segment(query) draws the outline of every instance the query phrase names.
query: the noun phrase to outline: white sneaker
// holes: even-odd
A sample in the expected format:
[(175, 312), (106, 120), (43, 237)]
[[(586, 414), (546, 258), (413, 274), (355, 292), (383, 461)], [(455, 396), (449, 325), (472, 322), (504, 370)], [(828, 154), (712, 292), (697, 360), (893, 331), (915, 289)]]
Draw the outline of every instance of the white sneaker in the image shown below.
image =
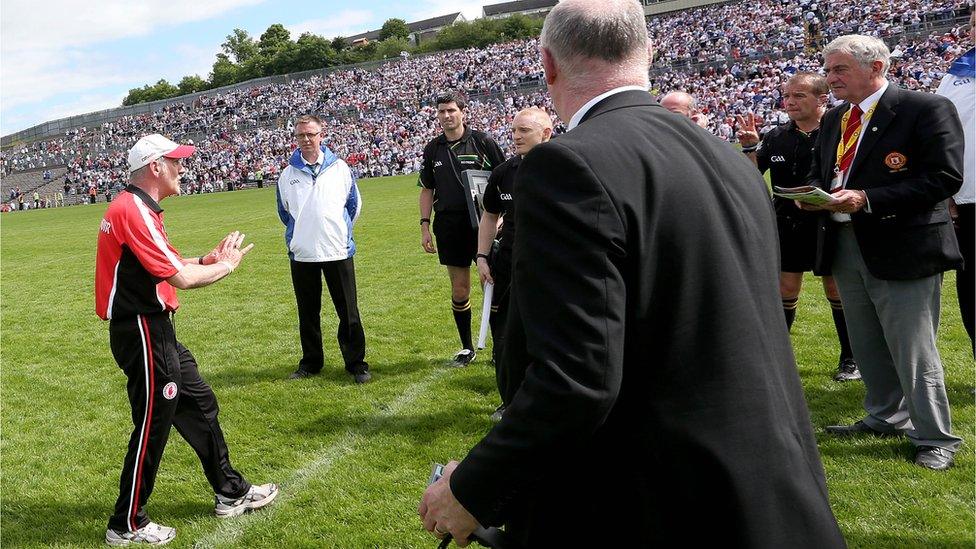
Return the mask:
[(236, 499), (227, 498), (218, 494), (215, 497), (215, 515), (220, 518), (225, 518), (238, 516), (250, 510), (258, 509), (271, 503), (276, 497), (278, 493), (278, 487), (274, 482), (261, 485), (252, 485), (249, 491), (244, 495)]
[(132, 544), (165, 545), (174, 539), (176, 534), (175, 528), (163, 526), (150, 521), (147, 525), (133, 532), (119, 532), (110, 528), (106, 530), (105, 541), (109, 546), (127, 546)]

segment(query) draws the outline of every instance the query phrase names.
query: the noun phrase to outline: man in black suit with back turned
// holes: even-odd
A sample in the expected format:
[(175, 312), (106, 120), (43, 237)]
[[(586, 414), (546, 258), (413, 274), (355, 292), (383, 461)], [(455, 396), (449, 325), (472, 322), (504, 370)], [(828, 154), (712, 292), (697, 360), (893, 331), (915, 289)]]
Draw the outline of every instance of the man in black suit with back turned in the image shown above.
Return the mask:
[(519, 195), (508, 330), (504, 366), (525, 371), (503, 417), (461, 463), (449, 463), (443, 478), (428, 488), (418, 509), (426, 529), (441, 537), (450, 534), (464, 545), (477, 525), (504, 527), (521, 545), (583, 547), (630, 546), (844, 547), (844, 543), (829, 506), (824, 476), (784, 322), (777, 288), (779, 271), (774, 215), (763, 180), (749, 161), (730, 146), (657, 104), (646, 91), (650, 48), (641, 5), (631, 0), (562, 0), (547, 16), (541, 36), (543, 65), (556, 112), (568, 123), (568, 132), (531, 150), (523, 159), (514, 184)]
[(835, 97), (845, 102), (824, 115), (815, 148), (809, 183), (834, 192), (835, 200), (822, 217), (815, 272), (833, 275), (840, 291), (854, 355), (862, 374), (866, 392), (864, 403), (867, 415), (855, 424), (827, 426), (826, 431), (836, 435), (906, 435), (916, 447), (915, 464), (939, 471), (949, 467), (962, 440), (953, 435), (941, 361), (936, 345), (943, 271), (959, 268), (962, 261), (946, 202), (962, 185), (963, 130), (955, 108), (948, 99), (931, 94), (904, 90), (886, 82), (890, 52), (882, 40), (872, 37), (848, 34), (832, 41), (823, 52), (827, 82)]

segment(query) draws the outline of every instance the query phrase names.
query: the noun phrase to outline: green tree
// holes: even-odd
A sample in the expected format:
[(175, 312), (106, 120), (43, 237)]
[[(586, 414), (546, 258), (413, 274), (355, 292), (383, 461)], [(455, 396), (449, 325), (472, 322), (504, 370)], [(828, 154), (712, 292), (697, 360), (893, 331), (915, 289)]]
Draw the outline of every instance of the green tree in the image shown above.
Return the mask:
[(160, 79), (157, 83), (151, 86), (147, 84), (141, 88), (131, 89), (122, 105), (129, 105), (164, 99), (168, 99), (180, 95), (178, 88), (174, 86), (164, 79)]
[(241, 82), (270, 75), (272, 73), (268, 71), (269, 60), (262, 55), (255, 55), (240, 65), (237, 75), (236, 82)]
[(306, 32), (301, 35), (296, 43), (299, 53), (300, 61), (298, 70), (302, 71), (328, 67), (336, 64), (336, 53), (333, 47), (334, 40), (331, 42), (322, 36), (313, 34)]
[(483, 47), (498, 41), (500, 34), (495, 28), (498, 24), (493, 20), (479, 19), (472, 22), (460, 22), (442, 29), (435, 39), (436, 45), (434, 49), (441, 50), (474, 47)]
[(345, 38), (341, 36), (336, 36), (331, 42), (332, 49), (336, 52), (341, 52), (347, 48), (348, 44)]
[(540, 33), (543, 20), (540, 18), (531, 18), (520, 14), (516, 14), (501, 20), (500, 29), (500, 38), (510, 40), (524, 39), (536, 36)]
[(408, 40), (403, 38), (389, 38), (378, 43), (376, 50), (376, 56), (380, 59), (384, 59), (399, 56), (402, 51), (411, 51), (412, 47)]
[(384, 41), (391, 38), (395, 38), (408, 39), (411, 33), (407, 24), (403, 19), (395, 18), (390, 18), (382, 26), (379, 33), (379, 40)]
[(215, 88), (232, 84), (238, 82), (239, 66), (232, 62), (226, 53), (218, 53), (210, 75), (210, 87)]
[(127, 95), (124, 99), (122, 103), (123, 106), (128, 106), (137, 104), (145, 102), (144, 95), (144, 88), (134, 88), (130, 89)]
[(269, 59), (274, 56), (276, 52), (291, 43), (290, 32), (281, 23), (275, 23), (270, 26), (260, 37), (257, 44), (259, 53)]
[(283, 74), (320, 69), (336, 64), (336, 54), (332, 49), (330, 41), (321, 36), (308, 33), (303, 33), (296, 42), (292, 42), (280, 49), (269, 62), (267, 72), (271, 74)]
[(185, 76), (178, 85), (179, 94), (184, 95), (201, 91), (208, 89), (208, 82), (197, 75), (193, 75), (191, 76)]
[(233, 58), (236, 63), (242, 64), (254, 56), (258, 54), (258, 46), (246, 31), (236, 27), (231, 35), (227, 35), (225, 42), (221, 46), (225, 55)]
[(268, 74), (286, 74), (303, 70), (301, 67), (301, 58), (298, 43), (290, 42), (281, 47), (275, 52), (274, 56), (267, 60), (267, 64), (265, 69)]
[(340, 56), (341, 64), (352, 64), (359, 63), (376, 59), (377, 46), (378, 42), (370, 42), (364, 45), (345, 49)]

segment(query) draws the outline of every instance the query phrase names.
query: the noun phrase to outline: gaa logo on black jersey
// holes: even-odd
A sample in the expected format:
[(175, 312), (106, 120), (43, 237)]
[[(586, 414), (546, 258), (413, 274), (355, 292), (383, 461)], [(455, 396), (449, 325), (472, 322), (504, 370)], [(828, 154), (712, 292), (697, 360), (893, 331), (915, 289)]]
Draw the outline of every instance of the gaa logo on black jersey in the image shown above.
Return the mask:
[(780, 155), (773, 155), (775, 156), (771, 156), (770, 161), (773, 162), (785, 162), (786, 160), (784, 156)]

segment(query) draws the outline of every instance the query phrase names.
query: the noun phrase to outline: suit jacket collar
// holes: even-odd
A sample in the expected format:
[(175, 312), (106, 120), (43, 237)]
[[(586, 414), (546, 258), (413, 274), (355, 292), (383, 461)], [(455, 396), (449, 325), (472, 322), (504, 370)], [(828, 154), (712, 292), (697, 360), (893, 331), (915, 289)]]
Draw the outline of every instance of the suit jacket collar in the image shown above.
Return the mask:
[(889, 83), (887, 88), (879, 100), (873, 114), (862, 131), (865, 132), (858, 147), (847, 182), (856, 181), (853, 178), (866, 159), (871, 150), (881, 137), (896, 115), (896, 107), (900, 101), (902, 92), (897, 86)]
[(659, 105), (648, 91), (636, 90), (630, 90), (622, 91), (606, 97), (591, 107), (582, 118), (579, 124), (581, 125), (592, 118), (620, 108), (639, 106), (648, 106)]

